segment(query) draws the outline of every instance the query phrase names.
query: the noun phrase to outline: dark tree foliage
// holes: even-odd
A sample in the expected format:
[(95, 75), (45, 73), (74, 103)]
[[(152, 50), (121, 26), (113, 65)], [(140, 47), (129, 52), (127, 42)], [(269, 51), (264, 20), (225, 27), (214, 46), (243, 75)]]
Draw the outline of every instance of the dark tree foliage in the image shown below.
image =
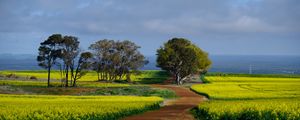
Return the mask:
[(73, 80), (73, 87), (77, 86), (76, 85), (76, 81), (86, 74), (88, 72), (87, 70), (91, 67), (93, 60), (92, 62), (92, 57), (93, 57), (92, 53), (88, 52), (85, 52), (81, 53), (81, 54), (78, 60), (77, 65), (75, 72), (72, 72)]
[(159, 48), (157, 51), (157, 66), (163, 69), (164, 70), (169, 71), (175, 78), (177, 85), (181, 84), (192, 75), (197, 74), (206, 73), (206, 72), (209, 67), (211, 63), (210, 59), (208, 58), (208, 54), (195, 45), (190, 42), (189, 40), (182, 38), (174, 38), (165, 43), (163, 47)]
[(59, 48), (59, 44), (61, 43), (62, 39), (62, 35), (58, 34), (54, 34), (50, 36), (49, 35), (48, 39), (41, 43), (40, 42), (39, 53), (37, 57), (38, 65), (46, 69), (47, 69), (48, 73), (48, 88), (50, 85), (50, 72), (53, 65), (56, 61), (56, 59), (60, 57), (60, 52), (61, 52)]
[(103, 39), (105, 40), (100, 40), (90, 46), (89, 49), (93, 51), (94, 58), (95, 62), (93, 64), (94, 68), (93, 68), (98, 74), (98, 80), (112, 80), (121, 79), (126, 76), (127, 81), (131, 81), (130, 76), (132, 71), (137, 71), (140, 67), (144, 66), (147, 62), (144, 57), (138, 50), (140, 47), (136, 45), (136, 44), (132, 42), (127, 40), (123, 41), (119, 41), (109, 40)]
[[(52, 66), (55, 64), (59, 66), (61, 71), (61, 75), (62, 77), (64, 73), (65, 78), (61, 78), (64, 79), (64, 86), (68, 87), (69, 85), (69, 73), (71, 74), (70, 81), (71, 86), (76, 86), (76, 81), (84, 75), (86, 74), (85, 70), (88, 70), (90, 66), (91, 62), (92, 54), (88, 52), (81, 53), (81, 54), (78, 59), (78, 57), (79, 53), (80, 55), (79, 43), (78, 38), (73, 36), (63, 36), (60, 34), (52, 34), (48, 39), (41, 43), (41, 45), (39, 48), (39, 54), (37, 58), (38, 63), (39, 61), (39, 66), (48, 69), (48, 86), (50, 86), (50, 75)], [(78, 60), (77, 64), (75, 61)]]
[(69, 72), (71, 72), (71, 81), (69, 82), (73, 83), (74, 73), (75, 62), (75, 58), (78, 57), (79, 53), (80, 53), (79, 48), (79, 42), (77, 37), (71, 36), (64, 36), (62, 41), (60, 45), (61, 49), (62, 52), (60, 57), (62, 60), (64, 65), (65, 81), (65, 86), (68, 87), (69, 79)]

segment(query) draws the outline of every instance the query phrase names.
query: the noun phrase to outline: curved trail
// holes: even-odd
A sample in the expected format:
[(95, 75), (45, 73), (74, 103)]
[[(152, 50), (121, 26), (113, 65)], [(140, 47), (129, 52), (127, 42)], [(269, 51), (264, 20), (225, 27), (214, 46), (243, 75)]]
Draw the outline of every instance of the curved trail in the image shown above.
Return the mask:
[(123, 119), (125, 120), (193, 120), (194, 118), (189, 112), (189, 110), (197, 106), (198, 106), (199, 103), (205, 100), (205, 97), (202, 96), (195, 93), (191, 91), (187, 88), (182, 87), (178, 86), (170, 85), (152, 85), (153, 87), (164, 88), (170, 89), (174, 91), (180, 98), (173, 100), (166, 100), (163, 107), (157, 110), (145, 112), (145, 113), (133, 116), (130, 116), (126, 118)]

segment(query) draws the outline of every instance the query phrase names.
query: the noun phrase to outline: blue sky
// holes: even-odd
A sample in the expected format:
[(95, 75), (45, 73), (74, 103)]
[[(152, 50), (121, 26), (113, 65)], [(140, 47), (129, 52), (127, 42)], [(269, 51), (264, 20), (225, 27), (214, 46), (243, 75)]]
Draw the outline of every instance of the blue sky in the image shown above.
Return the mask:
[(53, 33), (60, 33), (64, 35), (73, 35), (79, 37), (82, 49), (87, 49), (90, 44), (98, 40), (104, 39), (125, 40), (131, 40), (142, 47), (140, 51), (146, 55), (155, 55), (155, 51), (165, 42), (174, 37), (183, 37), (188, 39), (199, 46), (210, 54), (233, 55), (300, 55), (300, 0), (0, 0), (0, 53), (27, 54), (37, 54), (37, 49), (40, 43)]

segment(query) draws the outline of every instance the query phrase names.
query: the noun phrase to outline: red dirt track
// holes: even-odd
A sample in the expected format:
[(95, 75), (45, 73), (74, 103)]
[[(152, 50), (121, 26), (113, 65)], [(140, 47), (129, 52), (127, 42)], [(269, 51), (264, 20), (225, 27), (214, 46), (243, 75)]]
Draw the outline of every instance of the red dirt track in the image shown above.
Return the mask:
[(182, 87), (173, 85), (153, 85), (153, 87), (164, 88), (170, 89), (176, 92), (177, 96), (181, 97), (180, 98), (173, 100), (169, 100), (165, 102), (163, 107), (158, 110), (151, 111), (145, 112), (145, 113), (133, 116), (130, 116), (126, 118), (123, 119), (126, 120), (194, 120), (194, 118), (189, 112), (189, 110), (197, 106), (198, 106), (199, 103), (205, 100), (205, 97), (202, 96), (195, 93), (191, 91), (187, 88)]

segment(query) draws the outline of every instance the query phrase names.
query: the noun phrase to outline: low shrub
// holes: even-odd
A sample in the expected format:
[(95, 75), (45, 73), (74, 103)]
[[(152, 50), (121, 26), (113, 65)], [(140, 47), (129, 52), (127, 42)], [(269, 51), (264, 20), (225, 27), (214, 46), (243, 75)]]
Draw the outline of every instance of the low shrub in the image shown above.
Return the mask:
[(37, 80), (37, 77), (35, 76), (30, 76), (30, 78), (28, 79), (33, 80)]
[(7, 78), (17, 78), (19, 77), (15, 74), (11, 74), (13, 73), (6, 75)]

